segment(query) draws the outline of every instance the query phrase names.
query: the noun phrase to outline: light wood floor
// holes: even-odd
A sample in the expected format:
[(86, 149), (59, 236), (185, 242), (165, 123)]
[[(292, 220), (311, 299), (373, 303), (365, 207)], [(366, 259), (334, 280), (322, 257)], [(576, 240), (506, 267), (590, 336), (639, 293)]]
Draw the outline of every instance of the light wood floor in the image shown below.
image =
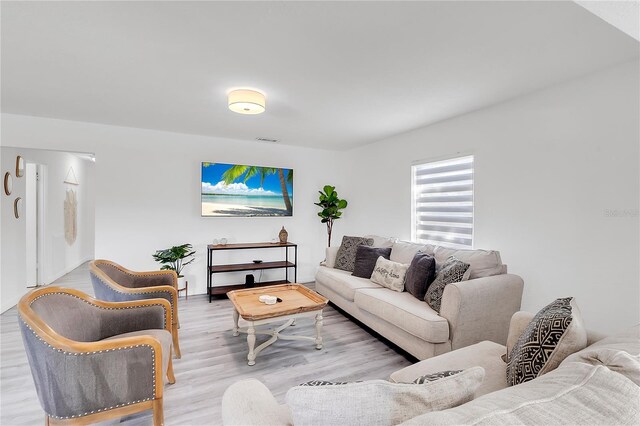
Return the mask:
[[(411, 364), (407, 359), (331, 307), (327, 307), (324, 314), (324, 349), (316, 350), (312, 342), (300, 341), (279, 341), (260, 353), (253, 368), (246, 363), (247, 346), (245, 334), (234, 338), (230, 331), (232, 324), (232, 308), (229, 300), (214, 300), (210, 305), (205, 295), (180, 299), (180, 336), (182, 359), (174, 360), (176, 384), (166, 386), (164, 399), (165, 425), (204, 425), (221, 424), (221, 399), (226, 388), (236, 381), (247, 378), (256, 378), (266, 384), (280, 402), (284, 402), (285, 393), (289, 388), (303, 382), (316, 379), (343, 381), (388, 378), (390, 373)], [(0, 425), (43, 425), (44, 415), (39, 405), (17, 322), (16, 307), (0, 315)], [(55, 282), (56, 285), (76, 288), (93, 295), (87, 265), (83, 265)], [(285, 331), (312, 336), (315, 330), (312, 321), (299, 320), (297, 325)], [(150, 412), (121, 419), (125, 425), (152, 425)], [(121, 423), (115, 420), (107, 424)]]

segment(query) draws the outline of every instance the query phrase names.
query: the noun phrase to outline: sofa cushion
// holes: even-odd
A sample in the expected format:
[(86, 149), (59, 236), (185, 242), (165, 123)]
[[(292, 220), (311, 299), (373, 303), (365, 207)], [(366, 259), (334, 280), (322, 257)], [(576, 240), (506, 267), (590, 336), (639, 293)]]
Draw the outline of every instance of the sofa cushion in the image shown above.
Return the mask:
[(385, 289), (367, 279), (352, 276), (350, 272), (326, 267), (320, 267), (316, 274), (316, 280), (324, 285), (348, 301), (353, 302), (356, 290), (368, 288), (371, 289)]
[(475, 250), (455, 249), (437, 246), (434, 251), (434, 256), (436, 259), (438, 269), (445, 263), (450, 256), (454, 256), (461, 261), (470, 264), (470, 274), (469, 279), (472, 279), (502, 274), (506, 273), (506, 266), (502, 263), (499, 251), (489, 250)]
[(393, 237), (388, 237), (371, 234), (372, 235), (366, 235), (363, 237), (373, 239), (373, 246), (378, 247), (392, 247), (393, 245), (397, 240), (397, 238)]
[(422, 244), (410, 242), (402, 241), (398, 241), (393, 244), (390, 260), (400, 263), (406, 264), (410, 264), (414, 257), (417, 252), (420, 251), (430, 254), (433, 254), (435, 246), (426, 244)]
[(507, 384), (505, 372), (506, 364), (500, 357), (505, 351), (505, 346), (489, 341), (483, 341), (476, 344), (462, 348), (424, 360), (390, 374), (390, 380), (397, 382), (410, 382), (421, 376), (447, 370), (467, 369), (476, 366), (482, 367), (485, 371), (485, 378), (475, 394), (476, 398), (482, 395), (506, 388)]
[(422, 384), (401, 384), (380, 380), (311, 386), (295, 386), (286, 393), (286, 402), (290, 409), (294, 425), (348, 425), (391, 426), (427, 412), (455, 407), (472, 399), (474, 391), (481, 384), (484, 374), (482, 368), (476, 367), (448, 377)]
[(572, 297), (557, 299), (538, 312), (517, 340), (511, 351), (507, 365), (507, 381), (511, 386), (531, 380), (554, 369), (569, 355), (586, 347), (587, 335), (580, 313)]
[(371, 281), (377, 284), (379, 284), (394, 291), (403, 292), (406, 274), (408, 267), (408, 265), (391, 261), (381, 256), (377, 260), (371, 277)]
[(388, 260), (391, 252), (391, 247), (371, 247), (362, 245), (357, 248), (353, 273), (352, 275), (362, 278), (370, 279), (376, 264), (378, 258), (382, 257)]
[(360, 289), (355, 292), (354, 302), (358, 307), (388, 322), (414, 336), (431, 343), (443, 343), (449, 340), (449, 325), (447, 320), (440, 316), (424, 302), (418, 300), (407, 292), (396, 292), (385, 289)]
[(640, 324), (633, 327), (598, 341), (582, 350), (570, 355), (561, 362), (560, 366), (575, 362), (584, 363), (595, 365), (606, 364), (608, 368), (625, 376), (640, 386)]
[(416, 298), (423, 301), (428, 287), (433, 281), (436, 275), (436, 262), (434, 257), (426, 253), (418, 252), (414, 257), (407, 271), (405, 283), (405, 289)]
[(432, 308), (439, 313), (440, 311), (442, 299), (444, 293), (445, 287), (449, 284), (455, 283), (468, 280), (469, 274), (469, 264), (463, 262), (452, 256), (447, 261), (440, 269), (435, 279), (427, 289), (424, 300)]
[(361, 237), (348, 236), (344, 236), (336, 257), (335, 264), (335, 268), (352, 272), (354, 269), (355, 259), (358, 246), (363, 245), (372, 246), (373, 242), (373, 239)]
[(424, 414), (407, 421), (402, 425), (570, 425), (585, 425), (640, 424), (640, 388), (624, 376), (613, 371), (603, 365), (594, 366), (585, 364), (574, 363), (570, 366), (563, 365), (550, 373), (528, 382), (482, 396), (456, 408)]

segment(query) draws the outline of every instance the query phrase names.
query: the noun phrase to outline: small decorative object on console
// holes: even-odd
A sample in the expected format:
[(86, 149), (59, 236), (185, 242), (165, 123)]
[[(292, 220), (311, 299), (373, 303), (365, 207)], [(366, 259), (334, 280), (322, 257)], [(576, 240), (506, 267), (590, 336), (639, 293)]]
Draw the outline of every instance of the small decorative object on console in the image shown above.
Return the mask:
[(284, 227), (284, 225), (278, 234), (280, 243), (284, 244), (287, 243), (288, 237), (288, 233)]

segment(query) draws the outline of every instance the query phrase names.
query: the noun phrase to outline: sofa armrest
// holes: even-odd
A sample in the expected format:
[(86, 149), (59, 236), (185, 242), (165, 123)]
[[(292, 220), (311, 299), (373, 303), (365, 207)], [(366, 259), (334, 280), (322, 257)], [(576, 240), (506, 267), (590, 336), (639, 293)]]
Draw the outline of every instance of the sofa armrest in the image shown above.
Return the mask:
[(523, 311), (519, 311), (514, 313), (511, 319), (510, 323), (508, 336), (506, 345), (507, 353), (507, 359), (512, 349), (519, 337), (534, 317), (534, 314), (529, 312)]
[(468, 346), (484, 340), (489, 340), (504, 345), (507, 340), (510, 320), (514, 313), (520, 309), (524, 282), (519, 276), (510, 274), (495, 275), (447, 285), (443, 293), (440, 315), (448, 320), (452, 349)]
[(279, 404), (266, 386), (256, 379), (247, 379), (232, 384), (225, 392), (222, 399), (222, 415), (223, 425), (228, 426), (287, 426), (292, 425), (291, 417), (287, 406)]
[(323, 266), (325, 266), (330, 268), (334, 268), (337, 255), (340, 246), (333, 246), (335, 247), (330, 247), (326, 248), (325, 260), (320, 264)]

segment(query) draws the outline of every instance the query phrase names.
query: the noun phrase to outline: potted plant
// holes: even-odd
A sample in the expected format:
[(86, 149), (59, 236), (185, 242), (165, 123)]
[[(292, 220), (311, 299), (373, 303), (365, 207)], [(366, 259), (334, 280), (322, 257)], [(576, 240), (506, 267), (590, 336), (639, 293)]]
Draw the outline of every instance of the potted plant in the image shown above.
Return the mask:
[(178, 288), (183, 288), (184, 286), (182, 282), (183, 278), (182, 272), (184, 267), (195, 260), (194, 256), (195, 252), (192, 248), (192, 244), (183, 244), (178, 246), (174, 246), (166, 249), (156, 251), (156, 253), (152, 255), (155, 261), (159, 262), (162, 265), (160, 270), (172, 270), (176, 272), (179, 281)]
[(319, 203), (313, 203), (323, 209), (317, 214), (321, 219), (321, 223), (325, 223), (327, 227), (328, 237), (328, 248), (331, 244), (331, 239), (333, 222), (341, 217), (342, 213), (340, 210), (346, 208), (348, 204), (346, 200), (338, 198), (338, 194), (335, 190), (335, 186), (325, 185), (323, 191), (319, 191)]

